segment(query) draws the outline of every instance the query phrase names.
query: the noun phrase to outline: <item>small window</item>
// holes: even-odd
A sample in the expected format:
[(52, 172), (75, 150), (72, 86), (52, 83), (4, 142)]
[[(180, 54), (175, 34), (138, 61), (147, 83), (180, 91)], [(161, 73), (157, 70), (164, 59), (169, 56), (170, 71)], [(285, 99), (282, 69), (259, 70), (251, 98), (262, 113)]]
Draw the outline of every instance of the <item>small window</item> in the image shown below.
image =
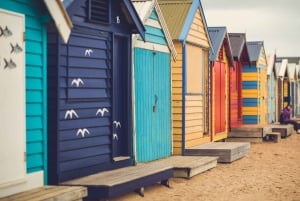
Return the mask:
[(109, 0), (89, 0), (89, 20), (93, 22), (102, 23), (109, 23), (110, 21), (109, 15), (110, 11)]

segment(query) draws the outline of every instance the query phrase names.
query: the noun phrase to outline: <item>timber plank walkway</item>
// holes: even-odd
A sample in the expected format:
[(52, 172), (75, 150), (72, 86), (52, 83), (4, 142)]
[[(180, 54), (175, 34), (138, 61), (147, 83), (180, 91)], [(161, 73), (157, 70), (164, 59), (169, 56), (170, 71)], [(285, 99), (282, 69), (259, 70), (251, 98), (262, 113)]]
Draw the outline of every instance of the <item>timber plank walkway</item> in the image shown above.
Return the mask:
[(80, 187), (76, 186), (72, 187), (68, 186), (45, 186), (23, 192), (11, 195), (6, 197), (0, 198), (0, 201), (57, 201), (79, 201), (83, 200), (83, 198), (87, 196), (87, 189), (84, 187)]

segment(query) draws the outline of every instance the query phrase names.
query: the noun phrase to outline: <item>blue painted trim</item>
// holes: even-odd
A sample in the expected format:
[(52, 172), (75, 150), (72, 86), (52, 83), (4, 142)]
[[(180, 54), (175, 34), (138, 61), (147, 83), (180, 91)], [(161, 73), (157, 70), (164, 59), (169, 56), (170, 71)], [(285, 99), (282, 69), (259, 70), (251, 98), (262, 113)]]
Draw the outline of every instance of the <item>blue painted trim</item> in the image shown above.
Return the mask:
[(44, 162), (43, 160), (44, 165), (43, 167), (44, 173), (44, 183), (45, 185), (48, 184), (48, 148), (47, 129), (48, 131), (47, 124), (47, 88), (48, 90), (47, 85), (47, 30), (46, 26), (43, 26), (42, 32), (43, 42), (43, 86), (43, 126), (43, 144), (44, 148), (43, 153)]
[(185, 103), (186, 85), (186, 41), (182, 41), (182, 50), (183, 54), (182, 63), (182, 75), (183, 79), (182, 88), (182, 155), (185, 155)]
[(195, 11), (196, 13), (198, 6), (199, 8), (199, 1), (197, 0), (193, 0), (193, 2), (188, 13), (188, 16), (187, 16), (183, 27), (181, 31), (181, 34), (179, 36), (179, 40), (184, 41), (185, 41), (188, 35), (188, 33), (190, 29), (191, 25), (193, 22), (195, 15)]

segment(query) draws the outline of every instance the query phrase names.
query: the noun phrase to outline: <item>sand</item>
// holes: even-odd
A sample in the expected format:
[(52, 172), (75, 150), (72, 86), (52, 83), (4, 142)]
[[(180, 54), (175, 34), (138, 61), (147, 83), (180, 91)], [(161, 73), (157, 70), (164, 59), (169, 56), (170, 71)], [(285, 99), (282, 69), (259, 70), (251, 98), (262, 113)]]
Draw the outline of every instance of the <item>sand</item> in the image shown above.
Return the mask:
[(300, 201), (300, 134), (293, 133), (289, 138), (279, 140), (279, 143), (267, 142), (255, 144), (251, 144), (251, 152), (244, 157), (230, 164), (218, 164), (216, 168), (212, 169), (201, 174), (197, 175), (190, 179), (174, 178), (170, 179), (170, 189), (159, 184), (155, 184), (145, 188), (145, 194), (144, 198), (133, 192), (110, 200), (113, 201), (163, 201), (167, 200), (178, 201), (188, 201), (192, 200), (211, 201)]

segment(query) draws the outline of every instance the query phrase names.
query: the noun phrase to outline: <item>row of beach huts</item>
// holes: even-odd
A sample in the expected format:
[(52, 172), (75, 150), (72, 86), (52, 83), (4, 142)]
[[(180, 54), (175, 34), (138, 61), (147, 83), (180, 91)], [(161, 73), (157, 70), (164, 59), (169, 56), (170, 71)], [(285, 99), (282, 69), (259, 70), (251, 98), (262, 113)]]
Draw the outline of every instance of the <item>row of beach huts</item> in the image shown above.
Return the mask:
[(188, 148), (216, 141), (225, 141), (230, 135), (230, 129), (245, 125), (264, 125), (277, 122), (281, 110), (288, 102), (294, 106), (293, 117), (300, 116), (300, 58), (285, 58), (266, 53), (263, 41), (248, 41), (245, 33), (228, 33), (226, 26), (208, 27), (200, 0), (35, 0), (5, 0), (0, 3), (0, 134), (0, 198), (6, 196), (49, 184), (57, 185), (70, 180), (109, 170), (118, 169), (140, 163), (148, 162), (176, 155), (184, 156)]

